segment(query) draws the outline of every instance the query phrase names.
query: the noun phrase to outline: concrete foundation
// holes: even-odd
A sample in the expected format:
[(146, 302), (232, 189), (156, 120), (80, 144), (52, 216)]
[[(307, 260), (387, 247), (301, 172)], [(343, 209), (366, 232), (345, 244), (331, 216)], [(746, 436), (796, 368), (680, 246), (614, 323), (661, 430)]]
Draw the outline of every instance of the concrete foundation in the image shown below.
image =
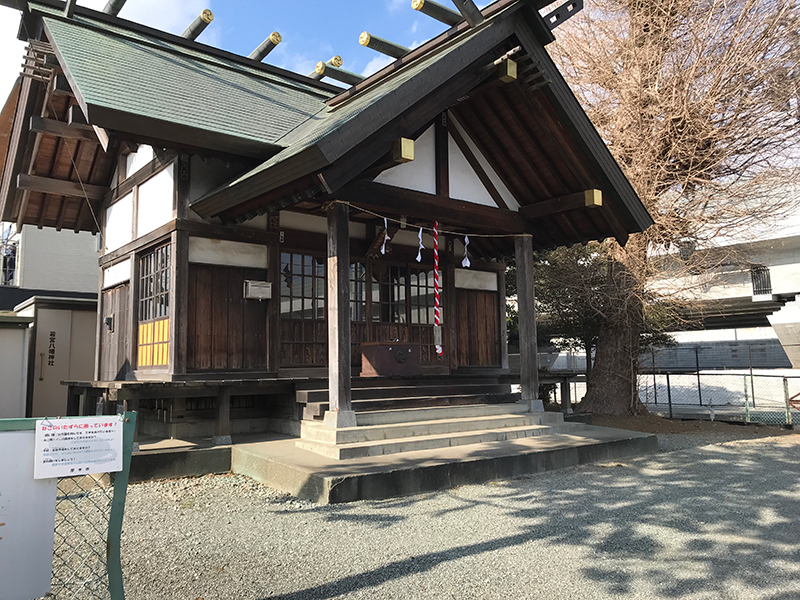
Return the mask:
[(423, 451), (342, 461), (329, 458), (296, 447), (294, 439), (288, 438), (271, 442), (234, 445), (232, 449), (231, 466), (233, 472), (249, 476), (271, 487), (310, 501), (321, 503), (339, 503), (363, 500), (376, 500), (450, 488), (454, 486), (506, 479), (539, 472), (583, 464), (640, 455), (658, 451), (658, 443), (655, 435), (605, 428), (587, 426), (571, 434), (560, 434)]

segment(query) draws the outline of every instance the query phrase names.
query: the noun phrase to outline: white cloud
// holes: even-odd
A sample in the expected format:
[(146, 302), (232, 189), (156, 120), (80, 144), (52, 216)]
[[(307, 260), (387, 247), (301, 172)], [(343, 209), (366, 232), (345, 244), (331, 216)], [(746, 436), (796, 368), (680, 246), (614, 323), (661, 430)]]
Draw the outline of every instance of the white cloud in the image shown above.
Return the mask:
[(293, 47), (290, 41), (285, 41), (279, 45), (275, 49), (269, 56), (268, 62), (282, 68), (305, 75), (313, 72), (320, 57), (314, 57), (304, 52), (294, 52)]
[(362, 73), (363, 76), (367, 77), (377, 72), (385, 67), (396, 60), (386, 55), (380, 55), (373, 58), (366, 66)]
[(399, 10), (410, 3), (409, 0), (388, 0), (388, 10), (391, 12), (395, 12)]
[(412, 35), (414, 35), (418, 31), (420, 24), (419, 20), (415, 20), (412, 25), (410, 29), (411, 36)]
[[(140, 23), (161, 30), (179, 34), (206, 8), (213, 10), (212, 2), (208, 0), (129, 0), (122, 9), (119, 15), (122, 18)], [(103, 10), (107, 0), (80, 0), (79, 5), (98, 10)], [(214, 23), (212, 22), (199, 40), (210, 45), (210, 39), (214, 36)]]
[(24, 43), (16, 39), (20, 20), (20, 12), (11, 8), (0, 7), (0, 107), (5, 104), (14, 82), (21, 72), (21, 65), (23, 61), (24, 49)]

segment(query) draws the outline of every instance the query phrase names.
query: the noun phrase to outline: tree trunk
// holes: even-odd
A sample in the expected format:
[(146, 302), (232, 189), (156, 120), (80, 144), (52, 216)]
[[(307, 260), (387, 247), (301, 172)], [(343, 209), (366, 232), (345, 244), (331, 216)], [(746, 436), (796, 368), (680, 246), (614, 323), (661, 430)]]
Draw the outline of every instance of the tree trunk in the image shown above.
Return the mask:
[(641, 326), (631, 319), (622, 319), (607, 325), (600, 334), (594, 365), (587, 377), (587, 392), (577, 411), (611, 415), (632, 415), (643, 414), (648, 411), (638, 398), (638, 375), (639, 337), (641, 333)]
[(593, 364), (592, 363), (592, 346), (587, 343), (585, 347), (586, 367), (586, 375), (587, 381), (590, 379), (592, 371)]
[(638, 386), (640, 339), (644, 326), (644, 309), (642, 288), (643, 266), (646, 259), (646, 243), (642, 236), (632, 236), (625, 249), (616, 248), (609, 262), (608, 272), (611, 306), (597, 343), (595, 360), (591, 372), (587, 377), (587, 392), (577, 411), (611, 415), (634, 415), (647, 413), (647, 409), (639, 399)]

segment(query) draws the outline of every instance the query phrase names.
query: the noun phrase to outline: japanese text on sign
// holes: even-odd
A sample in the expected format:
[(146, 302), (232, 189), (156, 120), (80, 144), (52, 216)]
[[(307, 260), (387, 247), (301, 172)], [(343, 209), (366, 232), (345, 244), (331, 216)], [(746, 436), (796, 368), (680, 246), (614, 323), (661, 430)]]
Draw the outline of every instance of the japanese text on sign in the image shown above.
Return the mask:
[(48, 366), (54, 366), (55, 362), (56, 344), (56, 331), (50, 331), (49, 336), (48, 361)]
[(78, 418), (77, 419), (51, 420), (39, 420), (36, 424), (36, 440), (34, 474), (35, 479), (58, 477), (67, 477), (95, 473), (118, 472), (122, 470), (122, 419), (117, 416)]

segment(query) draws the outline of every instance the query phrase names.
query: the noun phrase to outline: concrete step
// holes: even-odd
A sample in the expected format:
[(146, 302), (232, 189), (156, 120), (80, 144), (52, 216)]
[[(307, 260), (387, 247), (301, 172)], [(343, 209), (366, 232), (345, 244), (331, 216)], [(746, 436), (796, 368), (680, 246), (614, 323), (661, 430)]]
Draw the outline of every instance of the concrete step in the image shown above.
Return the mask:
[(520, 427), (531, 425), (542, 425), (542, 419), (538, 415), (530, 413), (520, 414), (506, 414), (456, 418), (440, 418), (427, 421), (414, 421), (402, 423), (352, 427), (336, 429), (328, 427), (321, 422), (308, 421), (301, 423), (301, 439), (308, 441), (314, 441), (332, 444), (350, 444), (375, 441), (386, 441), (409, 438), (484, 430)]
[(477, 404), (457, 406), (445, 406), (384, 410), (376, 411), (365, 411), (357, 413), (356, 417), (358, 426), (386, 425), (422, 421), (429, 421), (437, 419), (451, 419), (477, 417), (506, 414), (528, 413), (528, 406), (520, 403), (503, 403), (501, 404)]
[[(492, 404), (506, 404), (516, 402), (519, 398), (519, 393), (495, 393), (461, 394), (434, 396), (419, 396), (373, 399), (352, 400), (353, 410), (357, 412), (383, 410), (418, 408), (440, 406), (474, 405), (483, 403)], [(304, 405), (303, 420), (320, 420), (329, 406), (327, 402), (315, 402)]]
[(527, 425), (451, 433), (418, 436), (407, 438), (338, 444), (301, 439), (296, 442), (297, 447), (334, 459), (347, 459), (392, 454), (491, 442), (495, 442), (546, 435), (566, 433), (579, 430), (582, 426), (573, 424), (564, 424), (555, 426), (537, 425)]
[[(491, 384), (452, 384), (444, 385), (440, 384), (416, 385), (403, 385), (372, 387), (353, 388), (351, 399), (356, 400), (367, 399), (372, 400), (394, 398), (405, 398), (419, 396), (434, 396), (476, 394), (503, 393), (510, 393), (510, 385), (497, 383)], [(296, 401), (301, 404), (308, 404), (318, 402), (328, 402), (329, 398), (328, 388), (296, 391)]]

